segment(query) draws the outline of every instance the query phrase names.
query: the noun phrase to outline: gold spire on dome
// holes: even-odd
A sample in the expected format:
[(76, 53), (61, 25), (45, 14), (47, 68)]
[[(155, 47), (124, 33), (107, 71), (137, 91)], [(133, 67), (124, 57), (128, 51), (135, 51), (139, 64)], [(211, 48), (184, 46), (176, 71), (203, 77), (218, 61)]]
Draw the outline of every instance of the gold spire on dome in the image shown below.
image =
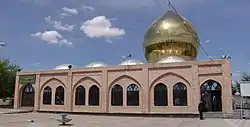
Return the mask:
[(182, 17), (177, 14), (172, 10), (168, 10), (164, 15), (155, 21), (152, 25), (147, 31), (144, 37), (144, 43), (143, 47), (144, 47), (145, 56), (148, 62), (156, 62), (167, 56), (176, 56), (184, 59), (185, 60), (195, 60), (198, 52), (198, 45), (199, 41), (197, 33), (193, 28), (189, 22), (183, 17)]

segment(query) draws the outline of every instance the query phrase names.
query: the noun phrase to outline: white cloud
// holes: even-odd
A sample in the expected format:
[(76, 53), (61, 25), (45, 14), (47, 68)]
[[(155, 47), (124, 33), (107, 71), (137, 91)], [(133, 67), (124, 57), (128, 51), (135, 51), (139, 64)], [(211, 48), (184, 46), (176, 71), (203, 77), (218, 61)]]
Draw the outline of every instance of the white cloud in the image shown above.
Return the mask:
[(70, 25), (66, 24), (62, 25), (60, 21), (54, 21), (53, 27), (58, 30), (65, 31), (72, 31), (74, 29), (75, 25)]
[(47, 16), (49, 17), (45, 17), (45, 22), (46, 22), (53, 25), (53, 27), (57, 30), (64, 31), (68, 31), (69, 32), (73, 30), (75, 26), (75, 25), (62, 24), (61, 21), (53, 21), (51, 18), (51, 16)]
[(60, 14), (60, 18), (64, 18), (65, 17), (70, 16), (70, 14), (64, 12)]
[(205, 40), (205, 43), (210, 43), (212, 41), (210, 40)]
[(46, 42), (51, 43), (58, 43), (59, 41), (62, 37), (57, 31), (45, 31), (44, 33), (38, 32), (34, 34), (30, 35), (33, 36), (37, 37)]
[(49, 44), (63, 44), (72, 45), (72, 42), (70, 42), (63, 38), (63, 36), (56, 31), (44, 31), (46, 32), (41, 33), (43, 32), (38, 32), (34, 34), (31, 34), (31, 36), (36, 37)]
[(45, 16), (45, 22), (50, 23), (52, 23), (51, 16), (47, 16), (46, 18)]
[(63, 7), (62, 9), (63, 11), (68, 13), (71, 14), (75, 15), (79, 13), (78, 12), (75, 8), (71, 8)]
[(208, 39), (204, 41), (201, 41), (200, 45), (201, 44), (204, 45), (202, 44), (207, 44), (211, 43), (211, 40)]
[(95, 9), (93, 7), (83, 4), (82, 5), (82, 9), (85, 10), (90, 11), (94, 11)]
[(38, 66), (42, 64), (39, 62), (35, 62), (37, 63), (33, 63), (32, 66)]
[(104, 16), (97, 16), (90, 20), (88, 20), (81, 25), (80, 30), (84, 32), (86, 35), (87, 36), (91, 38), (102, 38), (102, 37), (106, 38), (108, 42), (110, 42), (110, 38), (119, 37), (125, 35), (125, 30), (123, 29), (112, 27), (112, 25), (110, 21)]

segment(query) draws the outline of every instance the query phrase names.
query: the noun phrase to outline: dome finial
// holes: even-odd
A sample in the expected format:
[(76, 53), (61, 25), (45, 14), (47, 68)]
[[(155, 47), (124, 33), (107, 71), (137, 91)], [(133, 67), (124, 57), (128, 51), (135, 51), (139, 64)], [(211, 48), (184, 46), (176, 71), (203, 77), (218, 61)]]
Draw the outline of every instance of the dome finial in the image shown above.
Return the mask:
[(124, 59), (131, 59), (132, 57), (132, 53), (130, 52), (125, 56), (120, 56)]

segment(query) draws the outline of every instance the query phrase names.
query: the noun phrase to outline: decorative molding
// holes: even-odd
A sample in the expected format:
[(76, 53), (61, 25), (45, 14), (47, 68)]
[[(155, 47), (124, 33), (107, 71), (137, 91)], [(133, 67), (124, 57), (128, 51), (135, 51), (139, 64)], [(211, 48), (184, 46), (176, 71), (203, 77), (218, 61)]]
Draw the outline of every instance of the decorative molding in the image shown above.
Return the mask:
[(36, 82), (36, 75), (20, 75), (19, 78), (19, 83), (22, 84), (29, 84), (27, 83), (35, 84)]

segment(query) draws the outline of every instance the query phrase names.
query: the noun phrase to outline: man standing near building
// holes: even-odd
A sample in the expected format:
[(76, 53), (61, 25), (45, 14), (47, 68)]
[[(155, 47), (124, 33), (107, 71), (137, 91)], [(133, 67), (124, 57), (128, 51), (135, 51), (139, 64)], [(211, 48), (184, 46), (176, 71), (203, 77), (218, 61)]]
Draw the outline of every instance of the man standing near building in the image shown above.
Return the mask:
[(205, 105), (204, 101), (201, 101), (198, 106), (199, 116), (200, 116), (200, 120), (204, 120), (203, 115), (203, 113), (205, 109)]

